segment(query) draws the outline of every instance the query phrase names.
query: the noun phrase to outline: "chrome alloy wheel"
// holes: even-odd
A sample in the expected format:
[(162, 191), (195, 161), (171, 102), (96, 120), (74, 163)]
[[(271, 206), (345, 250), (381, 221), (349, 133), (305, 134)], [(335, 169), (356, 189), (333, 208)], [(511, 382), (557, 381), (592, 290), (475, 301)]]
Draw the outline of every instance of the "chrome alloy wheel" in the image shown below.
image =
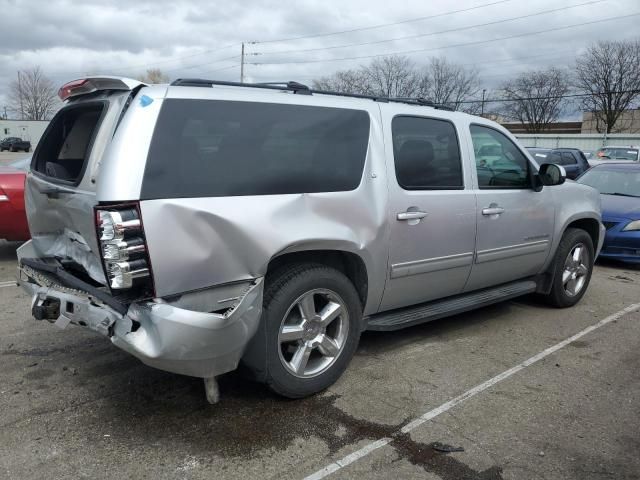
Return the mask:
[(585, 284), (589, 268), (588, 266), (589, 258), (586, 246), (580, 242), (571, 249), (565, 261), (564, 268), (562, 274), (562, 282), (565, 292), (570, 296), (575, 296), (581, 291)]
[(348, 311), (345, 303), (340, 296), (331, 290), (323, 289), (315, 289), (305, 293), (296, 299), (288, 309), (281, 323), (278, 335), (279, 349), (279, 357), (284, 367), (291, 373), (297, 377), (308, 378), (316, 376), (328, 370), (344, 349), (348, 335), (349, 325)]

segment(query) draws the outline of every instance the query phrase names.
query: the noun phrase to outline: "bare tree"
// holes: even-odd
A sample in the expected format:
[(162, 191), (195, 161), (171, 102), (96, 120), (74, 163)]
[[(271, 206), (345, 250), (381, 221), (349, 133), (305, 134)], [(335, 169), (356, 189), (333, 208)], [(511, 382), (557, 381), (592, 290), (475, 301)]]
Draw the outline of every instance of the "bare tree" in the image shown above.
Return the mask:
[(31, 69), (18, 72), (18, 78), (12, 82), (9, 87), (9, 109), (22, 120), (45, 120), (51, 117), (58, 107), (59, 103), (53, 82), (46, 76), (38, 66)]
[(592, 111), (596, 120), (596, 128), (598, 132), (611, 133), (624, 129), (624, 125), (619, 125), (618, 121), (623, 112), (633, 105), (640, 96), (640, 39), (631, 41), (601, 41), (591, 46), (587, 52), (576, 59), (576, 87), (585, 95), (582, 104), (585, 109)]
[(370, 65), (363, 68), (363, 73), (368, 87), (374, 95), (379, 95), (387, 97), (411, 97), (416, 96), (419, 90), (420, 79), (413, 62), (406, 57), (402, 56), (387, 56), (374, 59)]
[(158, 68), (153, 68), (147, 70), (145, 74), (138, 77), (139, 80), (145, 83), (152, 84), (160, 84), (169, 82), (169, 77)]
[(544, 132), (549, 124), (557, 120), (561, 114), (566, 101), (564, 97), (569, 89), (568, 73), (556, 68), (552, 67), (547, 70), (524, 72), (513, 79), (506, 82), (502, 85), (502, 96), (505, 101), (502, 107), (502, 113), (506, 118), (520, 122), (528, 133), (534, 133)]
[(458, 110), (460, 109), (474, 113), (480, 110), (480, 105), (475, 103), (462, 103), (475, 97), (481, 89), (478, 73), (475, 69), (466, 69), (461, 65), (449, 62), (443, 57), (431, 58), (428, 65), (423, 72), (419, 88), (420, 95), (438, 104), (446, 105)]
[(362, 94), (371, 94), (371, 89), (363, 72), (360, 68), (359, 70), (350, 70), (338, 71), (331, 75), (313, 81), (313, 88), (320, 90), (325, 90), (338, 92)]

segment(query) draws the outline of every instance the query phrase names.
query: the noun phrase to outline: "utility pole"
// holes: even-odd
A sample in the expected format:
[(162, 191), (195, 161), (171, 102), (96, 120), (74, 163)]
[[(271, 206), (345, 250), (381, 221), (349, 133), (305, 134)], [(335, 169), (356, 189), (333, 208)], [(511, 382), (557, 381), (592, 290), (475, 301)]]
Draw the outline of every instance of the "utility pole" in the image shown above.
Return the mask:
[(240, 74), (240, 82), (243, 83), (244, 81), (244, 71), (245, 51), (245, 44), (246, 43), (242, 42), (241, 47), (241, 55)]
[(483, 89), (482, 92), (481, 113), (481, 116), (484, 116), (484, 109), (485, 97), (486, 89)]
[(20, 103), (21, 120), (25, 120), (24, 119), (23, 96), (21, 84), (21, 78), (20, 71), (17, 72), (18, 76), (18, 88)]

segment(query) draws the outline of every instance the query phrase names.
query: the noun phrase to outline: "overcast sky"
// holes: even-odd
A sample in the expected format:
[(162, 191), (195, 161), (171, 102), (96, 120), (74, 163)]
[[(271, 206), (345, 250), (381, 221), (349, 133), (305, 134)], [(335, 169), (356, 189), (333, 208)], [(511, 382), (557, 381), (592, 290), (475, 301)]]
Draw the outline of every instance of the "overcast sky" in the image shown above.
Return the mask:
[[(630, 39), (639, 36), (640, 4), (639, 0), (462, 0), (398, 1), (382, 0), (244, 1), (152, 0), (0, 0), (0, 109), (6, 104), (7, 86), (16, 76), (17, 70), (40, 66), (56, 85), (87, 74), (139, 75), (149, 68), (161, 68), (170, 78), (197, 77), (239, 80), (240, 42), (260, 42), (246, 44), (246, 79), (250, 81), (296, 80), (306, 82), (335, 71), (368, 63), (371, 56), (404, 52), (414, 62), (422, 64), (431, 56), (444, 56), (453, 61), (477, 68), (485, 85), (489, 88), (519, 71), (553, 65), (570, 65), (574, 57), (592, 42), (602, 39)], [(548, 32), (504, 39), (543, 30)], [(529, 17), (505, 21), (525, 15)]]

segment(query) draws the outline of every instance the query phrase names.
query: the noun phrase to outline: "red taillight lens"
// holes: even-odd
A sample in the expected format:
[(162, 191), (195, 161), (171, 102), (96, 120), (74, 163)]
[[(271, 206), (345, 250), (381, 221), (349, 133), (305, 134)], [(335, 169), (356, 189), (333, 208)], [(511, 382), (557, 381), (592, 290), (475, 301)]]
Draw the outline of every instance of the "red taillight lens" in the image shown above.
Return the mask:
[(149, 294), (153, 293), (153, 288), (149, 256), (138, 204), (126, 204), (128, 205), (102, 206), (96, 207), (96, 228), (101, 255), (105, 272), (111, 290), (118, 290), (138, 288)]
[(58, 94), (59, 98), (64, 101), (65, 100), (74, 94), (79, 93), (89, 93), (91, 89), (89, 86), (89, 79), (79, 79), (67, 83), (59, 89)]

